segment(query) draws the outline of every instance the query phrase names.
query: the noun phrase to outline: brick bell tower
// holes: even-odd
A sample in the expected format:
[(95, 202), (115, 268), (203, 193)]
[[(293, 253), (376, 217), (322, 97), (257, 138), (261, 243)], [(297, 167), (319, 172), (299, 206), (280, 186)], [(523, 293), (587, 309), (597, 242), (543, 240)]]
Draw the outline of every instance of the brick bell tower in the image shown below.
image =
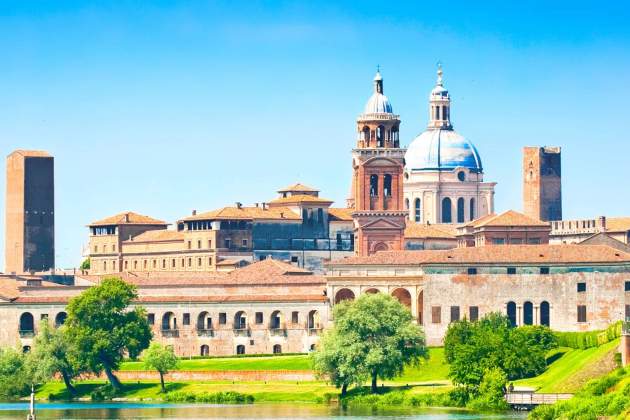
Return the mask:
[(403, 206), (403, 177), (405, 149), (399, 147), (399, 116), (394, 114), (389, 100), (383, 93), (383, 80), (378, 70), (374, 80), (374, 92), (366, 104), (364, 112), (357, 118), (357, 146), (352, 152), (353, 175), (351, 196), (348, 201), (348, 206), (354, 209), (353, 214), (355, 234), (355, 251), (357, 255), (365, 256), (383, 250), (402, 250), (404, 246), (404, 232), (407, 213)]

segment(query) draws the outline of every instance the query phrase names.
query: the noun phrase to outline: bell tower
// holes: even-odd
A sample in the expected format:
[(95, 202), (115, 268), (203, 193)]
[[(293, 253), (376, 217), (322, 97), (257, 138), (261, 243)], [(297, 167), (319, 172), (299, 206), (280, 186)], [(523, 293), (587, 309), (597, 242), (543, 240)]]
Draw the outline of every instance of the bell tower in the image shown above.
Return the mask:
[(405, 149), (400, 149), (399, 138), (400, 117), (394, 114), (389, 100), (383, 93), (383, 80), (378, 70), (374, 79), (374, 91), (367, 103), (363, 113), (357, 118), (357, 146), (352, 152), (353, 177), (351, 197), (348, 201), (349, 206), (354, 209), (353, 216), (355, 228), (355, 253), (363, 256), (386, 250), (402, 250), (404, 246), (404, 232), (407, 213), (403, 206), (403, 174)]

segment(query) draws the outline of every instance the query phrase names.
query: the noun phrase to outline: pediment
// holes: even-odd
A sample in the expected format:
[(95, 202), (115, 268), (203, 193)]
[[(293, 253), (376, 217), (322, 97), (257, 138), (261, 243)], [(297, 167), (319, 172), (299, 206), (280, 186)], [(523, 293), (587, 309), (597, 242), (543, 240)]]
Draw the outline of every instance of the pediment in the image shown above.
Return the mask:
[(390, 220), (385, 218), (379, 218), (375, 220), (371, 220), (364, 224), (359, 227), (362, 229), (404, 229), (404, 225), (401, 225)]
[(363, 165), (372, 167), (377, 166), (403, 166), (402, 163), (394, 159), (386, 157), (377, 156), (369, 159), (364, 162)]

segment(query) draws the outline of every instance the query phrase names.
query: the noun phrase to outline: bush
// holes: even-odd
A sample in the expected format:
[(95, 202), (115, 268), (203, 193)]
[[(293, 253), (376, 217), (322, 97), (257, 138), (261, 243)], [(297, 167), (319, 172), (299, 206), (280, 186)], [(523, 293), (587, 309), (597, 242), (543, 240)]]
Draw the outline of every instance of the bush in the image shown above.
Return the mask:
[(26, 366), (25, 364), (26, 360), (24, 354), (18, 350), (11, 348), (0, 349), (0, 398), (9, 400), (18, 398), (29, 394), (30, 388), (30, 384)]
[(254, 402), (254, 396), (247, 394), (243, 394), (233, 391), (213, 393), (204, 392), (200, 393), (195, 393), (180, 391), (168, 392), (164, 397), (164, 400), (168, 402), (176, 402), (203, 403), (226, 404), (250, 404)]
[(476, 410), (485, 411), (493, 411), (506, 410), (508, 407), (504, 397), (507, 381), (507, 376), (500, 368), (492, 368), (485, 371), (483, 378), (478, 390), (477, 397), (472, 400), (468, 403), (468, 407)]
[(582, 332), (554, 332), (559, 346), (580, 349), (585, 349), (602, 345), (614, 340), (621, 336), (622, 322), (620, 321), (609, 326), (606, 330)]
[(104, 385), (97, 388), (90, 393), (90, 397), (92, 401), (96, 402), (101, 401), (107, 401), (111, 400), (116, 396), (116, 392), (114, 388), (109, 383)]

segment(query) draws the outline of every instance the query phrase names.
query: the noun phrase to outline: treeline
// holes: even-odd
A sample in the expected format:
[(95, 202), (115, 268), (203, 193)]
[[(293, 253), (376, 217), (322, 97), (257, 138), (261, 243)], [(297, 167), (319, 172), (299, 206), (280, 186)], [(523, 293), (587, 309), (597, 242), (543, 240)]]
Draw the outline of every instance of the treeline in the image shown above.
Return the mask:
[[(100, 392), (109, 395), (119, 393), (122, 385), (114, 373), (119, 367), (125, 356), (135, 358), (147, 349), (144, 359), (146, 366), (159, 372), (163, 391), (164, 387), (163, 375), (176, 366), (177, 359), (171, 349), (152, 342), (152, 333), (143, 308), (129, 306), (138, 297), (135, 287), (117, 278), (107, 278), (97, 286), (91, 287), (69, 301), (66, 322), (59, 328), (52, 328), (46, 319), (41, 321), (32, 351), (25, 354), (17, 349), (0, 349), (0, 399), (13, 399), (26, 395), (32, 386), (45, 383), (57, 376), (62, 379), (71, 398), (78, 395), (73, 383), (75, 378), (84, 373), (99, 375), (104, 372), (112, 390)], [(96, 398), (104, 397), (99, 394)]]
[(577, 349), (584, 349), (601, 346), (620, 337), (622, 333), (622, 321), (617, 322), (612, 324), (605, 330), (578, 332), (554, 332), (558, 342), (558, 346), (563, 347), (567, 347)]

